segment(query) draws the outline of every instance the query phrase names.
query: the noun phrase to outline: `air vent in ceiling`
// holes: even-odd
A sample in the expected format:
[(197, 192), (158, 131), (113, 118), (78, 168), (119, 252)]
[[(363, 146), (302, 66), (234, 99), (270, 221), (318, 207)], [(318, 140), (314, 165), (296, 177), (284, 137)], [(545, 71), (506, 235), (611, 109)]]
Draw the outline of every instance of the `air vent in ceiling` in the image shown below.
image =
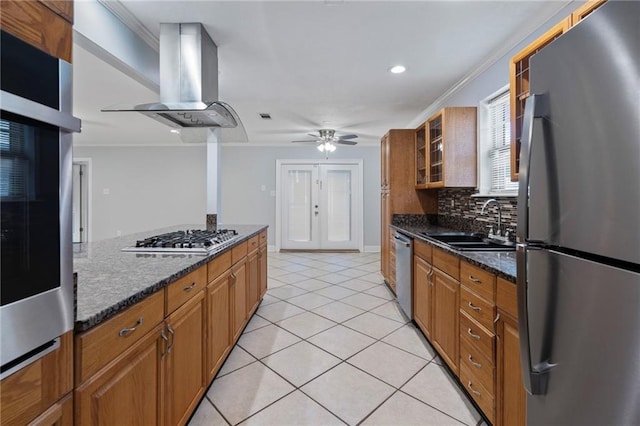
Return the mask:
[(270, 114), (268, 113), (259, 113), (259, 115), (262, 119), (267, 120), (271, 120), (272, 118)]

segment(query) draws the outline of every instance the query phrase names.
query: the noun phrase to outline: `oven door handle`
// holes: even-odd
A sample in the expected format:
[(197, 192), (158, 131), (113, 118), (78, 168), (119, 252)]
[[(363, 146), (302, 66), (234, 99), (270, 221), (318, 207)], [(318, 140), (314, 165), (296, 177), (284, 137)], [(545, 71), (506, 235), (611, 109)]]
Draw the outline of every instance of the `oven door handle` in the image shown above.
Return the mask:
[(39, 103), (16, 95), (5, 91), (0, 91), (0, 108), (1, 110), (49, 124), (59, 128), (64, 131), (71, 132), (80, 132), (81, 128), (81, 120), (72, 115), (55, 109)]

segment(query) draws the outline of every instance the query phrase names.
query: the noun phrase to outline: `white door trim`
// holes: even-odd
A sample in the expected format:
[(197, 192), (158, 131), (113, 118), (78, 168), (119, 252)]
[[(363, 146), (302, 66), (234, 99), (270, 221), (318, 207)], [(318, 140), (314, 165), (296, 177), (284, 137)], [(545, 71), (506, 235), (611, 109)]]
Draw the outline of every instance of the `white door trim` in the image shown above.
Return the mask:
[(357, 236), (356, 238), (359, 251), (364, 253), (364, 215), (363, 198), (364, 192), (363, 169), (363, 159), (327, 159), (323, 160), (311, 159), (276, 159), (276, 201), (275, 252), (279, 251), (281, 247), (281, 239), (282, 225), (281, 186), (282, 182), (280, 177), (282, 165), (286, 165), (333, 164), (339, 165), (348, 164), (358, 165), (358, 178), (359, 182), (358, 193), (355, 200), (356, 216), (360, 222), (357, 228)]
[(93, 192), (92, 179), (92, 174), (93, 170), (92, 163), (92, 158), (77, 157), (72, 160), (72, 164), (80, 164), (85, 166), (86, 180), (87, 185), (86, 192), (86, 207), (87, 215), (86, 220), (87, 224), (86, 235), (86, 241), (91, 243), (93, 234), (92, 230), (93, 226), (93, 216), (92, 218), (93, 211), (92, 196)]

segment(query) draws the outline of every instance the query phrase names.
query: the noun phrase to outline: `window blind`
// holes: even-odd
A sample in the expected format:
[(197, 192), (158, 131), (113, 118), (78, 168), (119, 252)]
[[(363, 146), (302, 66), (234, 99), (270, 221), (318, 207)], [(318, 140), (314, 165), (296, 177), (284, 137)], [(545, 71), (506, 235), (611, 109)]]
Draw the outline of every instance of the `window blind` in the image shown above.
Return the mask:
[(25, 143), (26, 138), (25, 131), (25, 126), (14, 123), (4, 120), (0, 120), (0, 196), (10, 198), (26, 196), (27, 188), (27, 178), (29, 167), (29, 162), (25, 152), (26, 148)]
[(491, 192), (517, 191), (518, 187), (518, 182), (511, 182), (510, 173), (510, 121), (509, 92), (507, 91), (490, 100), (488, 104), (490, 129), (490, 144), (491, 148), (489, 154), (491, 165)]

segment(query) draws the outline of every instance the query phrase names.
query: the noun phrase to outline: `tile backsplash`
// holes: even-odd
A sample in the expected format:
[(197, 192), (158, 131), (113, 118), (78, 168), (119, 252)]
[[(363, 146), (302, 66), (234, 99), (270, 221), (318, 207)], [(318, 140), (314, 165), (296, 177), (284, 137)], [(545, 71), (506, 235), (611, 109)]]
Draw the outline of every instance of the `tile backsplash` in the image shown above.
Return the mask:
[(440, 225), (467, 232), (479, 232), (487, 235), (489, 225), (494, 225), (494, 233), (497, 229), (498, 210), (495, 204), (491, 204), (486, 210), (484, 215), (481, 214), (482, 205), (490, 198), (494, 198), (499, 202), (502, 212), (502, 233), (509, 228), (511, 235), (515, 235), (517, 223), (517, 199), (513, 197), (470, 197), (478, 191), (472, 188), (449, 188), (438, 190), (438, 221)]

